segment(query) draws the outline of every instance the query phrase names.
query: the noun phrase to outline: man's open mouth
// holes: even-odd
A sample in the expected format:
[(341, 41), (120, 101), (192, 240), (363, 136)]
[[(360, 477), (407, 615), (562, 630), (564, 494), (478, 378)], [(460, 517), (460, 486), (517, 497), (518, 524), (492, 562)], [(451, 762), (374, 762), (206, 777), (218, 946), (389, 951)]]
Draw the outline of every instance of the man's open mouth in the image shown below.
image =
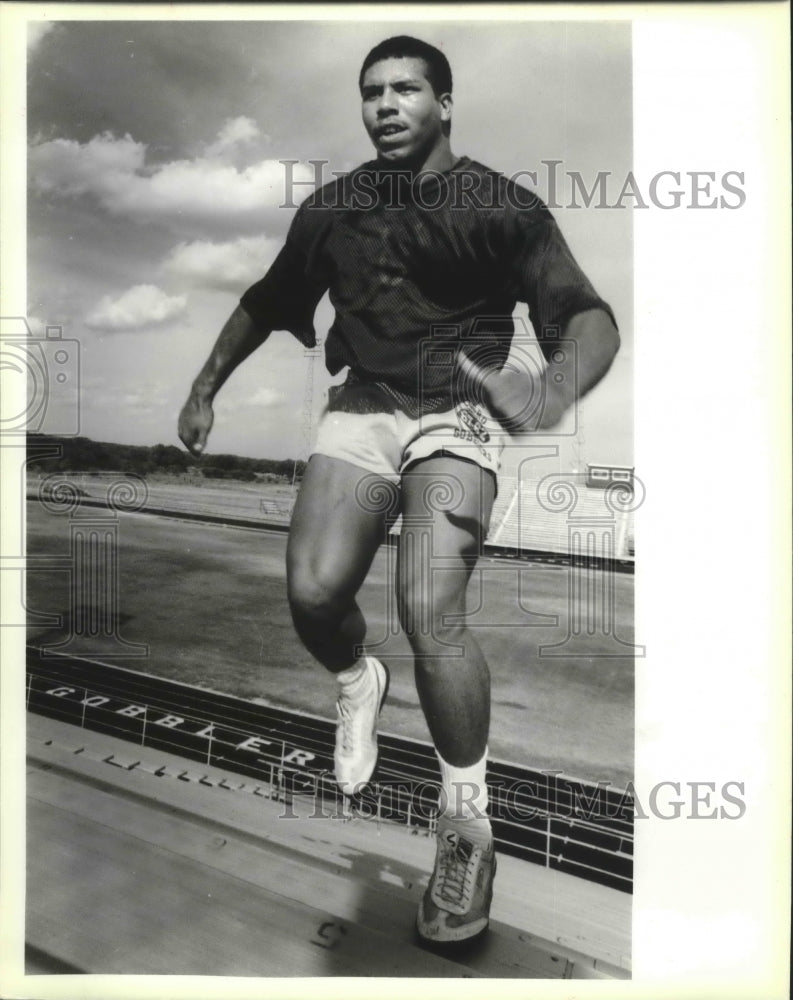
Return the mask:
[(406, 131), (406, 127), (399, 124), (394, 123), (382, 126), (377, 131), (377, 138), (389, 137)]

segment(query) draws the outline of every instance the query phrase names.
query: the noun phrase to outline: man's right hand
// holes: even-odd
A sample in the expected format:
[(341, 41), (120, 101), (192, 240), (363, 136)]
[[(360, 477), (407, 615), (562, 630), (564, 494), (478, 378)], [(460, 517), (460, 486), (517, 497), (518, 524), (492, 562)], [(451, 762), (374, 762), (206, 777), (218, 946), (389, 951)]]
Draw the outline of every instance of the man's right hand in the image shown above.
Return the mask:
[(235, 309), (225, 324), (205, 364), (193, 383), (190, 394), (180, 414), (178, 422), (178, 435), (191, 454), (200, 455), (203, 451), (214, 420), (212, 401), (216, 394), (239, 364), (267, 339), (270, 332), (256, 327), (240, 303)]
[(194, 455), (201, 455), (206, 445), (207, 438), (214, 422), (214, 412), (210, 401), (207, 398), (192, 392), (180, 413), (178, 423), (178, 435), (188, 450)]

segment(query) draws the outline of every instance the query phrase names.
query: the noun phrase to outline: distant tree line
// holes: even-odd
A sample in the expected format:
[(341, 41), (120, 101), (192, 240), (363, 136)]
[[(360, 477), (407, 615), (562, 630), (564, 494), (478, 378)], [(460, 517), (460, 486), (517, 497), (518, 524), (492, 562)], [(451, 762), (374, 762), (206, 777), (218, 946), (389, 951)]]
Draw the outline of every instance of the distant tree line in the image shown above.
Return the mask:
[[(252, 482), (263, 474), (291, 479), (295, 470), (294, 460), (251, 459), (230, 454), (204, 455), (198, 460), (182, 449), (172, 445), (137, 446), (95, 441), (84, 437), (60, 437), (52, 435), (29, 434), (27, 438), (31, 457), (27, 467), (47, 473), (108, 471), (137, 474), (143, 476), (158, 472), (182, 474), (194, 469), (207, 478), (230, 479)], [(60, 453), (59, 457), (35, 458), (35, 446), (58, 446)], [(306, 464), (300, 460), (297, 464), (297, 477), (301, 479)]]

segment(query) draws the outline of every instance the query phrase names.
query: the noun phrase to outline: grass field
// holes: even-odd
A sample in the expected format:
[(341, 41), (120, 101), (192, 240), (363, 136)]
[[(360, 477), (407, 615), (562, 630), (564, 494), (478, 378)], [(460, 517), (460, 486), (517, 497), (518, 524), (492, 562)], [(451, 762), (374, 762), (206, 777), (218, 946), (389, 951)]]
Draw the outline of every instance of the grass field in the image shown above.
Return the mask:
[[(80, 636), (78, 652), (131, 668), (252, 699), (333, 717), (334, 682), (296, 640), (285, 597), (285, 535), (231, 526), (197, 524), (143, 513), (119, 515), (117, 531), (118, 564), (116, 633), (127, 641), (146, 645), (144, 658), (118, 658), (115, 641)], [(597, 631), (576, 648), (564, 645), (556, 656), (539, 655), (539, 646), (562, 643), (568, 635), (570, 568), (482, 558), (472, 579), (469, 593), (470, 623), (491, 665), (493, 706), (490, 751), (495, 756), (535, 767), (559, 769), (570, 775), (622, 785), (633, 777), (633, 659), (604, 631)], [(382, 730), (426, 740), (428, 735), (415, 691), (406, 637), (391, 630), (390, 586), (394, 549), (382, 548), (359, 597), (369, 625), (368, 640), (392, 669), (392, 686), (382, 719)], [(29, 626), (30, 641), (53, 644), (66, 638), (84, 609), (67, 571), (29, 571), (27, 605), (30, 612), (61, 615), (60, 627)], [(36, 501), (27, 504), (28, 555), (33, 556), (68, 556), (70, 552), (70, 517), (49, 512)], [(632, 637), (633, 577), (600, 573), (599, 587), (612, 587), (616, 612), (613, 630), (624, 643)], [(240, 494), (223, 483), (219, 488), (231, 498)]]

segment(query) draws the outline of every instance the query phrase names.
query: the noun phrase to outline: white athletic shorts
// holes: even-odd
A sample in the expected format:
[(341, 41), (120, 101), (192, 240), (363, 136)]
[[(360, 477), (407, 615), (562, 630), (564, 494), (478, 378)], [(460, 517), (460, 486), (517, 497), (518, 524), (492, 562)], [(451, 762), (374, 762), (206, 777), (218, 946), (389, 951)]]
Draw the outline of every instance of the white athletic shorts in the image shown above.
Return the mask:
[(417, 461), (439, 454), (454, 455), (474, 462), (497, 476), (506, 433), (482, 404), (466, 402), (457, 405), (454, 409), (413, 418), (398, 410), (392, 413), (353, 413), (336, 411), (326, 412), (320, 420), (317, 440), (313, 453), (340, 459), (397, 483), (403, 472)]

